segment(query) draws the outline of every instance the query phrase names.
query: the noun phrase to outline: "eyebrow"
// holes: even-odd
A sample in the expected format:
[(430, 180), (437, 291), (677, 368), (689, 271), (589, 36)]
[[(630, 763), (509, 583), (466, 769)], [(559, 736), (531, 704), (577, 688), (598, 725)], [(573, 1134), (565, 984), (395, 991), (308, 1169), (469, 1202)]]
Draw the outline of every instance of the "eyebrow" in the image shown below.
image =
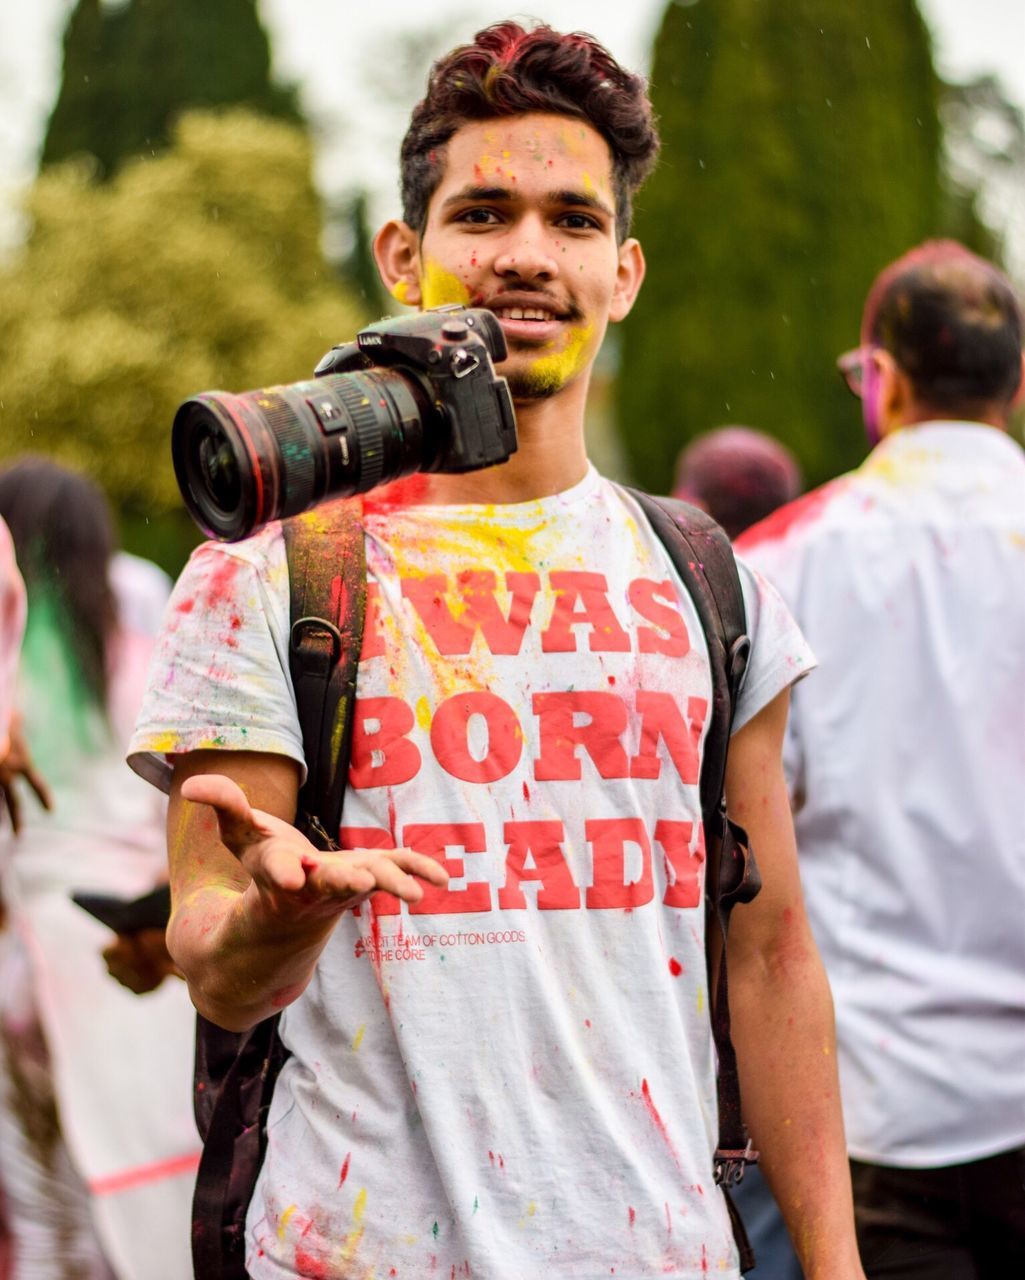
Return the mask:
[[(497, 202), (509, 202), (518, 198), (518, 192), (512, 188), (497, 186), (469, 185), (445, 199), (443, 203), (443, 208), (470, 201)], [(551, 193), (547, 198), (548, 203), (586, 208), (601, 212), (611, 219), (615, 216), (607, 204), (592, 193), (570, 189), (566, 189)]]

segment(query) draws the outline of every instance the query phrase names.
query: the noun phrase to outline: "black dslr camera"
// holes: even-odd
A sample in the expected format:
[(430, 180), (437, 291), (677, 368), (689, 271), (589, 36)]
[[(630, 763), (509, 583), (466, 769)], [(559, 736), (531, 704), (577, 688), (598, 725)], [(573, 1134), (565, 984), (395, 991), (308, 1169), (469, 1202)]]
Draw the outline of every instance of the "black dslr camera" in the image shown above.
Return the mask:
[(353, 342), (334, 347), (316, 366), (315, 379), (240, 393), (205, 392), (184, 402), (176, 413), (172, 433), (172, 455), (178, 485), (190, 514), (207, 535), (225, 541), (239, 541), (270, 521), (300, 513), (329, 498), (351, 496), (415, 471), (460, 473), (504, 462), (517, 448), (513, 404), (506, 381), (492, 366), (506, 357), (506, 342), (496, 317), (487, 310), (448, 306), (409, 316), (386, 318), (361, 331)]

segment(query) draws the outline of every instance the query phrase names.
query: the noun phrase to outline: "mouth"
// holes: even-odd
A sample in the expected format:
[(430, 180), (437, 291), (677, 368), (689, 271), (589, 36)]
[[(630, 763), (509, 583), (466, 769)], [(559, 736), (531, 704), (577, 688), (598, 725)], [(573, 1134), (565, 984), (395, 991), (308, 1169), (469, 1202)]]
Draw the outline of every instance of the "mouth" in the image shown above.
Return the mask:
[(499, 296), (486, 304), (499, 321), (508, 340), (542, 344), (552, 341), (560, 331), (565, 323), (572, 319), (572, 313), (550, 300), (530, 297), (507, 298)]

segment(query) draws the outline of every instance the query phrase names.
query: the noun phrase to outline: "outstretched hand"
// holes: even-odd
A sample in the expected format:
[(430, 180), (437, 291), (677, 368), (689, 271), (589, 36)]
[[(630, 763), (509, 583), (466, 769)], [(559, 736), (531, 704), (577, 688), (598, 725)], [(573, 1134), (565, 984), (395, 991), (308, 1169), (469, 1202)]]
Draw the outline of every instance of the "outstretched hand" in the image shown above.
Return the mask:
[(364, 849), (336, 852), (320, 851), (292, 825), (261, 810), (252, 808), (238, 784), (219, 774), (196, 774), (183, 781), (180, 794), (187, 801), (211, 806), (215, 811), (221, 841), (247, 872), (266, 912), (280, 916), (292, 915), (297, 909), (334, 915), (359, 903), (380, 888), (411, 904), (423, 897), (421, 879), (442, 888), (448, 882), (448, 873), (437, 860), (408, 849)]

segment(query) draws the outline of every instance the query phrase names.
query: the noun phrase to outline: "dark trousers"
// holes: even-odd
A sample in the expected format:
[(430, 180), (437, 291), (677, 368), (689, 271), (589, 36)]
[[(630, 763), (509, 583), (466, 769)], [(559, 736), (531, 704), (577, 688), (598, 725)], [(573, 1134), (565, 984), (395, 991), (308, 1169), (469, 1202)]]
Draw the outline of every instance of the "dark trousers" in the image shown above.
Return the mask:
[(868, 1280), (1007, 1280), (1025, 1276), (1025, 1147), (984, 1159), (949, 1167), (922, 1169), (896, 1168), (851, 1161), (858, 1244)]

